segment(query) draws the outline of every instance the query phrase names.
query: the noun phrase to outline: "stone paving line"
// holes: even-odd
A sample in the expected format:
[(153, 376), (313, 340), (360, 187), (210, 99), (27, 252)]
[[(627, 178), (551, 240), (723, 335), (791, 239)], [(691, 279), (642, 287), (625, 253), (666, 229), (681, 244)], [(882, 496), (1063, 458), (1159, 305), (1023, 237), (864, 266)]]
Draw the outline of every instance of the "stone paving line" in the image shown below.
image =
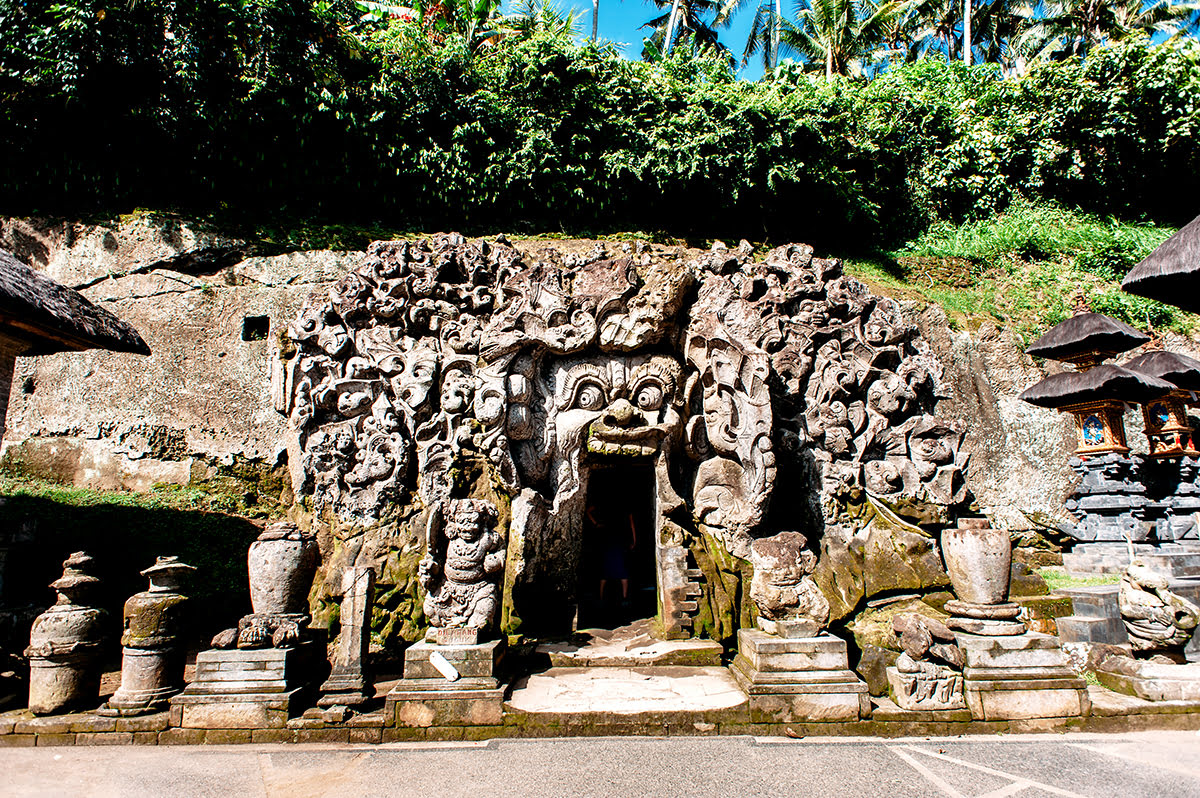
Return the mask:
[(1062, 798), (1190, 798), (1200, 795), (1200, 734), (1191, 731), (1118, 734), (1011, 735), (946, 738), (789, 738), (765, 737), (695, 738), (584, 738), (398, 743), (375, 746), (329, 745), (250, 745), (195, 748), (15, 749), (0, 751), (0, 796), (30, 796), (237, 796), (241, 798), (348, 796), (482, 796), (496, 797), (686, 795), (690, 798), (762, 796), (821, 796), (983, 798), (1058, 796)]

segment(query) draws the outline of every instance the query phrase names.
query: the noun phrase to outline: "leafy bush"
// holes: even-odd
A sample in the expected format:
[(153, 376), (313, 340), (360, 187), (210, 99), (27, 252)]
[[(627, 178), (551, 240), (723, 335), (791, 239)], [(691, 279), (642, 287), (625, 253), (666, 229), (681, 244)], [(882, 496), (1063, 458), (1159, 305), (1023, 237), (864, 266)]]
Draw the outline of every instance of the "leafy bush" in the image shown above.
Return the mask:
[(448, 33), (431, 44), (406, 24), (365, 23), (351, 3), (290, 0), (151, 0), (109, 8), (103, 0), (71, 0), (54, 4), (0, 0), (0, 147), (0, 211), (70, 213), (133, 207), (158, 207), (235, 216), (300, 216), (419, 229), (586, 231), (657, 229), (678, 234), (872, 245), (906, 239), (935, 222), (982, 219), (1022, 198), (1056, 201), (1100, 213), (1182, 222), (1192, 210), (1171, 200), (1200, 190), (1200, 141), (1195, 100), (1200, 84), (1200, 47), (1193, 43), (1152, 46), (1141, 40), (1096, 50), (1084, 63), (1047, 64), (1018, 79), (1002, 79), (989, 64), (970, 68), (933, 58), (894, 68), (870, 82), (841, 79), (828, 83), (785, 68), (757, 83), (735, 81), (725, 61), (679, 49), (655, 64), (625, 61), (607, 50), (542, 32), (493, 41), (487, 48)]

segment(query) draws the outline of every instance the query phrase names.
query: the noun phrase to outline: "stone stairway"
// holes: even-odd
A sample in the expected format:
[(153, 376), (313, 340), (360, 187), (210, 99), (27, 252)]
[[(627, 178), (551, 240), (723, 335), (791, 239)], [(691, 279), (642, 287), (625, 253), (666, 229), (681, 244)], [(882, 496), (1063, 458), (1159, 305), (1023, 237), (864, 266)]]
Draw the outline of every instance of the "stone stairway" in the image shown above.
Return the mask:
[(1125, 627), (1121, 619), (1118, 603), (1119, 584), (1058, 589), (1056, 593), (1071, 598), (1074, 615), (1057, 618), (1056, 624), (1059, 638), (1064, 643), (1095, 643), (1128, 646), (1129, 640)]

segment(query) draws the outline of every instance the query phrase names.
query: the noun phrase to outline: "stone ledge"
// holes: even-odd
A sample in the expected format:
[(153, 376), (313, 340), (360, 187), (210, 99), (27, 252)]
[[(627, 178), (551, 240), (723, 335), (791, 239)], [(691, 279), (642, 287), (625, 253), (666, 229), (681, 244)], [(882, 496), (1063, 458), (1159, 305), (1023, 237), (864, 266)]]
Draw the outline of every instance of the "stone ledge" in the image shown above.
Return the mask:
[(159, 732), (109, 732), (0, 734), (0, 747), (64, 746), (69, 745), (291, 744), (296, 743), (384, 744), (401, 742), (617, 736), (684, 736), (742, 735), (808, 737), (874, 736), (878, 737), (945, 736), (976, 734), (1088, 732), (1115, 733), (1144, 730), (1200, 730), (1200, 702), (1130, 714), (1104, 714), (1104, 710), (1090, 717), (1063, 717), (984, 721), (967, 719), (967, 711), (905, 712), (886, 699), (874, 699), (875, 711), (871, 718), (845, 722), (798, 721), (794, 722), (753, 722), (745, 717), (714, 718), (710, 721), (678, 718), (581, 718), (575, 723), (532, 723), (506, 715), (504, 725), (484, 726), (377, 727), (310, 729), (170, 729)]

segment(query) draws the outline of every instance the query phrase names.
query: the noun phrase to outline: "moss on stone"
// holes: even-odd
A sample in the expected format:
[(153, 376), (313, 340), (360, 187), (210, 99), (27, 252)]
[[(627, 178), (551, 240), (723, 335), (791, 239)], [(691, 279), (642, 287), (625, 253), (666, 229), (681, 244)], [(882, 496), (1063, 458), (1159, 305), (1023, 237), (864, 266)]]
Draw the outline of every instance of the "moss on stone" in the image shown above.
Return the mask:
[(756, 611), (749, 597), (749, 586), (753, 573), (752, 564), (729, 553), (719, 539), (704, 530), (690, 538), (689, 550), (704, 579), (702, 594), (698, 600), (699, 609), (694, 628), (696, 636), (708, 637), (727, 646), (732, 645), (738, 629), (753, 626)]

